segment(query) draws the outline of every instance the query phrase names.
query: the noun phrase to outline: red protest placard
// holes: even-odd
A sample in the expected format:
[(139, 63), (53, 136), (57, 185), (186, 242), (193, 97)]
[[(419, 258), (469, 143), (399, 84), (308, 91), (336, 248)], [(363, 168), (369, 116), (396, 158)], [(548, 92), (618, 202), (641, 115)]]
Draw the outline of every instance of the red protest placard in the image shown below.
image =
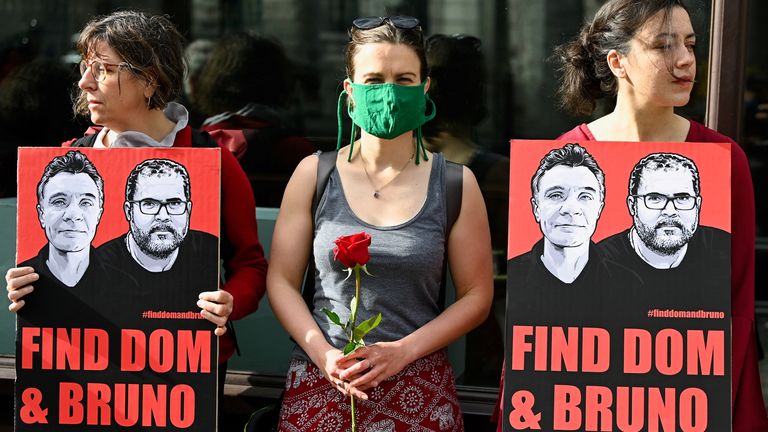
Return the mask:
[(504, 430), (670, 430), (730, 430), (730, 144), (536, 141), (513, 141), (511, 147), (510, 208), (506, 341), (505, 345)]
[(219, 288), (220, 149), (106, 149), (20, 148), (19, 153), (17, 264), (33, 267), (40, 277), (17, 315), (15, 430), (55, 431), (67, 426), (82, 430), (216, 430), (218, 340), (213, 333), (215, 326), (203, 318), (196, 304), (199, 293)]

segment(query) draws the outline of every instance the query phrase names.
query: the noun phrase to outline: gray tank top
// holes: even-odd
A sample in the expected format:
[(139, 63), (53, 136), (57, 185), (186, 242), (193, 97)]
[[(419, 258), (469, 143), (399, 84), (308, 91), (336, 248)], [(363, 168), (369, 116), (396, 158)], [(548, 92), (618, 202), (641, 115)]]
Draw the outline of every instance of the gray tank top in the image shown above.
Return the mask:
[[(366, 344), (397, 340), (411, 333), (436, 317), (441, 311), (442, 305), (438, 304), (441, 283), (445, 243), (446, 218), (445, 201), (445, 162), (442, 154), (434, 153), (426, 200), (420, 210), (413, 218), (397, 226), (380, 227), (363, 222), (353, 213), (345, 197), (338, 171), (334, 169), (316, 211), (313, 250), (317, 270), (312, 314), (329, 343), (340, 349), (349, 341), (339, 326), (330, 324), (322, 309), (327, 308), (337, 313), (345, 323), (350, 314), (349, 304), (355, 293), (354, 275), (345, 280), (347, 273), (341, 264), (333, 259), (334, 240), (339, 237), (364, 231), (371, 235), (369, 271), (373, 276), (361, 274), (361, 297), (358, 309), (357, 324), (381, 311), (382, 319), (380, 325), (365, 337)], [(293, 357), (309, 360), (306, 354), (297, 345)]]

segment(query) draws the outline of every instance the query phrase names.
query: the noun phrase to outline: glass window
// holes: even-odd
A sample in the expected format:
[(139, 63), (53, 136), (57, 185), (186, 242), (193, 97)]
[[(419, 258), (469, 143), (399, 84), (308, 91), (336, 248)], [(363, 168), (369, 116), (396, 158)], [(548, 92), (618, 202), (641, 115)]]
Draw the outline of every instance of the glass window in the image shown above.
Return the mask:
[[(768, 282), (768, 271), (764, 265), (768, 260), (768, 205), (764, 198), (768, 193), (768, 49), (765, 45), (761, 26), (768, 17), (768, 4), (757, 0), (748, 0), (748, 7), (744, 100), (743, 141), (742, 145), (747, 154), (752, 172), (755, 197), (757, 225), (756, 263), (757, 326), (759, 339), (764, 347), (768, 337), (768, 293), (764, 288)], [(764, 400), (768, 401), (768, 359), (763, 358), (760, 363), (760, 370), (763, 381)]]
[[(344, 77), (344, 47), (347, 41), (346, 31), (353, 18), (361, 16), (414, 15), (420, 19), (427, 35), (464, 35), (463, 40), (481, 53), (483, 74), (467, 80), (478, 100), (479, 115), (472, 120), (472, 141), (486, 151), (507, 155), (509, 138), (554, 138), (586, 119), (571, 117), (558, 109), (555, 94), (557, 82), (553, 64), (547, 61), (555, 46), (575, 36), (582, 23), (603, 3), (598, 0), (419, 0), (415, 1), (333, 0), (193, 0), (178, 2), (155, 0), (112, 1), (0, 0), (5, 25), (0, 30), (0, 82), (9, 80), (17, 68), (33, 60), (51, 62), (63, 67), (64, 92), (56, 96), (59, 110), (20, 119), (0, 110), (0, 121), (6, 134), (0, 169), (2, 173), (14, 173), (16, 145), (52, 145), (81, 134), (86, 123), (70, 121), (68, 93), (76, 79), (75, 66), (80, 60), (71, 46), (77, 32), (92, 15), (130, 6), (153, 13), (167, 13), (194, 45), (190, 50), (190, 69), (193, 76), (204, 63), (212, 41), (224, 35), (246, 31), (276, 40), (288, 58), (279, 112), (292, 134), (307, 138), (315, 148), (334, 149), (337, 131), (336, 104)], [(745, 147), (752, 163), (757, 197), (766, 195), (768, 148), (768, 57), (758, 26), (768, 14), (768, 5), (756, 0), (751, 0), (745, 119)], [(497, 387), (502, 355), (505, 249), (503, 242), (496, 242), (496, 300), (492, 315), (484, 325), (450, 349), (461, 385)], [(691, 103), (681, 111), (690, 118), (703, 122), (705, 106), (710, 2), (704, 0), (692, 17), (698, 36), (697, 52), (698, 78)], [(285, 351), (291, 346), (278, 326), (269, 336), (255, 327), (269, 320), (269, 308), (263, 307), (258, 314), (239, 327), (254, 330), (240, 338), (266, 347), (270, 341)], [(287, 352), (279, 352), (273, 360), (253, 363), (247, 357), (233, 363), (266, 374), (281, 375), (287, 366)], [(765, 200), (758, 200), (758, 234), (766, 237), (768, 222)], [(0, 177), (0, 194), (11, 197), (15, 192), (15, 174)], [(54, 122), (62, 119), (62, 127), (50, 135), (36, 136), (40, 122)], [(215, 112), (204, 112), (190, 103), (196, 127)], [(254, 173), (252, 181), (271, 181), (284, 186), (286, 175), (267, 177)], [(766, 259), (768, 241), (761, 237), (757, 256)], [(254, 74), (274, 68), (274, 63), (266, 61), (255, 66)], [(2, 82), (0, 100), (7, 100), (12, 94)], [(595, 117), (611, 110), (611, 101), (603, 103)], [(246, 350), (248, 356), (259, 356), (275, 350)], [(343, 138), (348, 136), (350, 121), (345, 118)], [(765, 286), (766, 274), (758, 273), (759, 286)]]

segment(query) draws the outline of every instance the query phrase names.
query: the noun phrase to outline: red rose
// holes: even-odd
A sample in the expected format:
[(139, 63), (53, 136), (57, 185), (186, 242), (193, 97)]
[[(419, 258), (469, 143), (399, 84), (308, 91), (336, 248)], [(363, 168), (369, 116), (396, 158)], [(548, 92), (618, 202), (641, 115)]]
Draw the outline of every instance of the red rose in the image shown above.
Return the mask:
[(369, 261), (369, 246), (371, 242), (371, 236), (364, 232), (338, 237), (334, 242), (337, 246), (333, 249), (334, 255), (334, 259), (342, 263), (347, 268), (353, 268), (357, 265), (363, 266)]

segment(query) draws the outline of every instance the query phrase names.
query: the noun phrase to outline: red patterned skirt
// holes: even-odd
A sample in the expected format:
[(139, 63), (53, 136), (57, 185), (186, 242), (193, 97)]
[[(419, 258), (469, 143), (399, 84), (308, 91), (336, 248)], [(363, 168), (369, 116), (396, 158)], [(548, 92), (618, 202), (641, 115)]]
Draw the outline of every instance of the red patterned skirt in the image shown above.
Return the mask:
[[(453, 371), (443, 350), (414, 361), (399, 373), (383, 381), (378, 387), (368, 390), (369, 400), (356, 400), (357, 430), (361, 432), (441, 431), (464, 432), (463, 420), (455, 387)], [(327, 431), (332, 432), (350, 431), (351, 426), (349, 397), (344, 396), (327, 381), (320, 370), (311, 362), (293, 359), (287, 375), (286, 387), (280, 415), (279, 432)]]

